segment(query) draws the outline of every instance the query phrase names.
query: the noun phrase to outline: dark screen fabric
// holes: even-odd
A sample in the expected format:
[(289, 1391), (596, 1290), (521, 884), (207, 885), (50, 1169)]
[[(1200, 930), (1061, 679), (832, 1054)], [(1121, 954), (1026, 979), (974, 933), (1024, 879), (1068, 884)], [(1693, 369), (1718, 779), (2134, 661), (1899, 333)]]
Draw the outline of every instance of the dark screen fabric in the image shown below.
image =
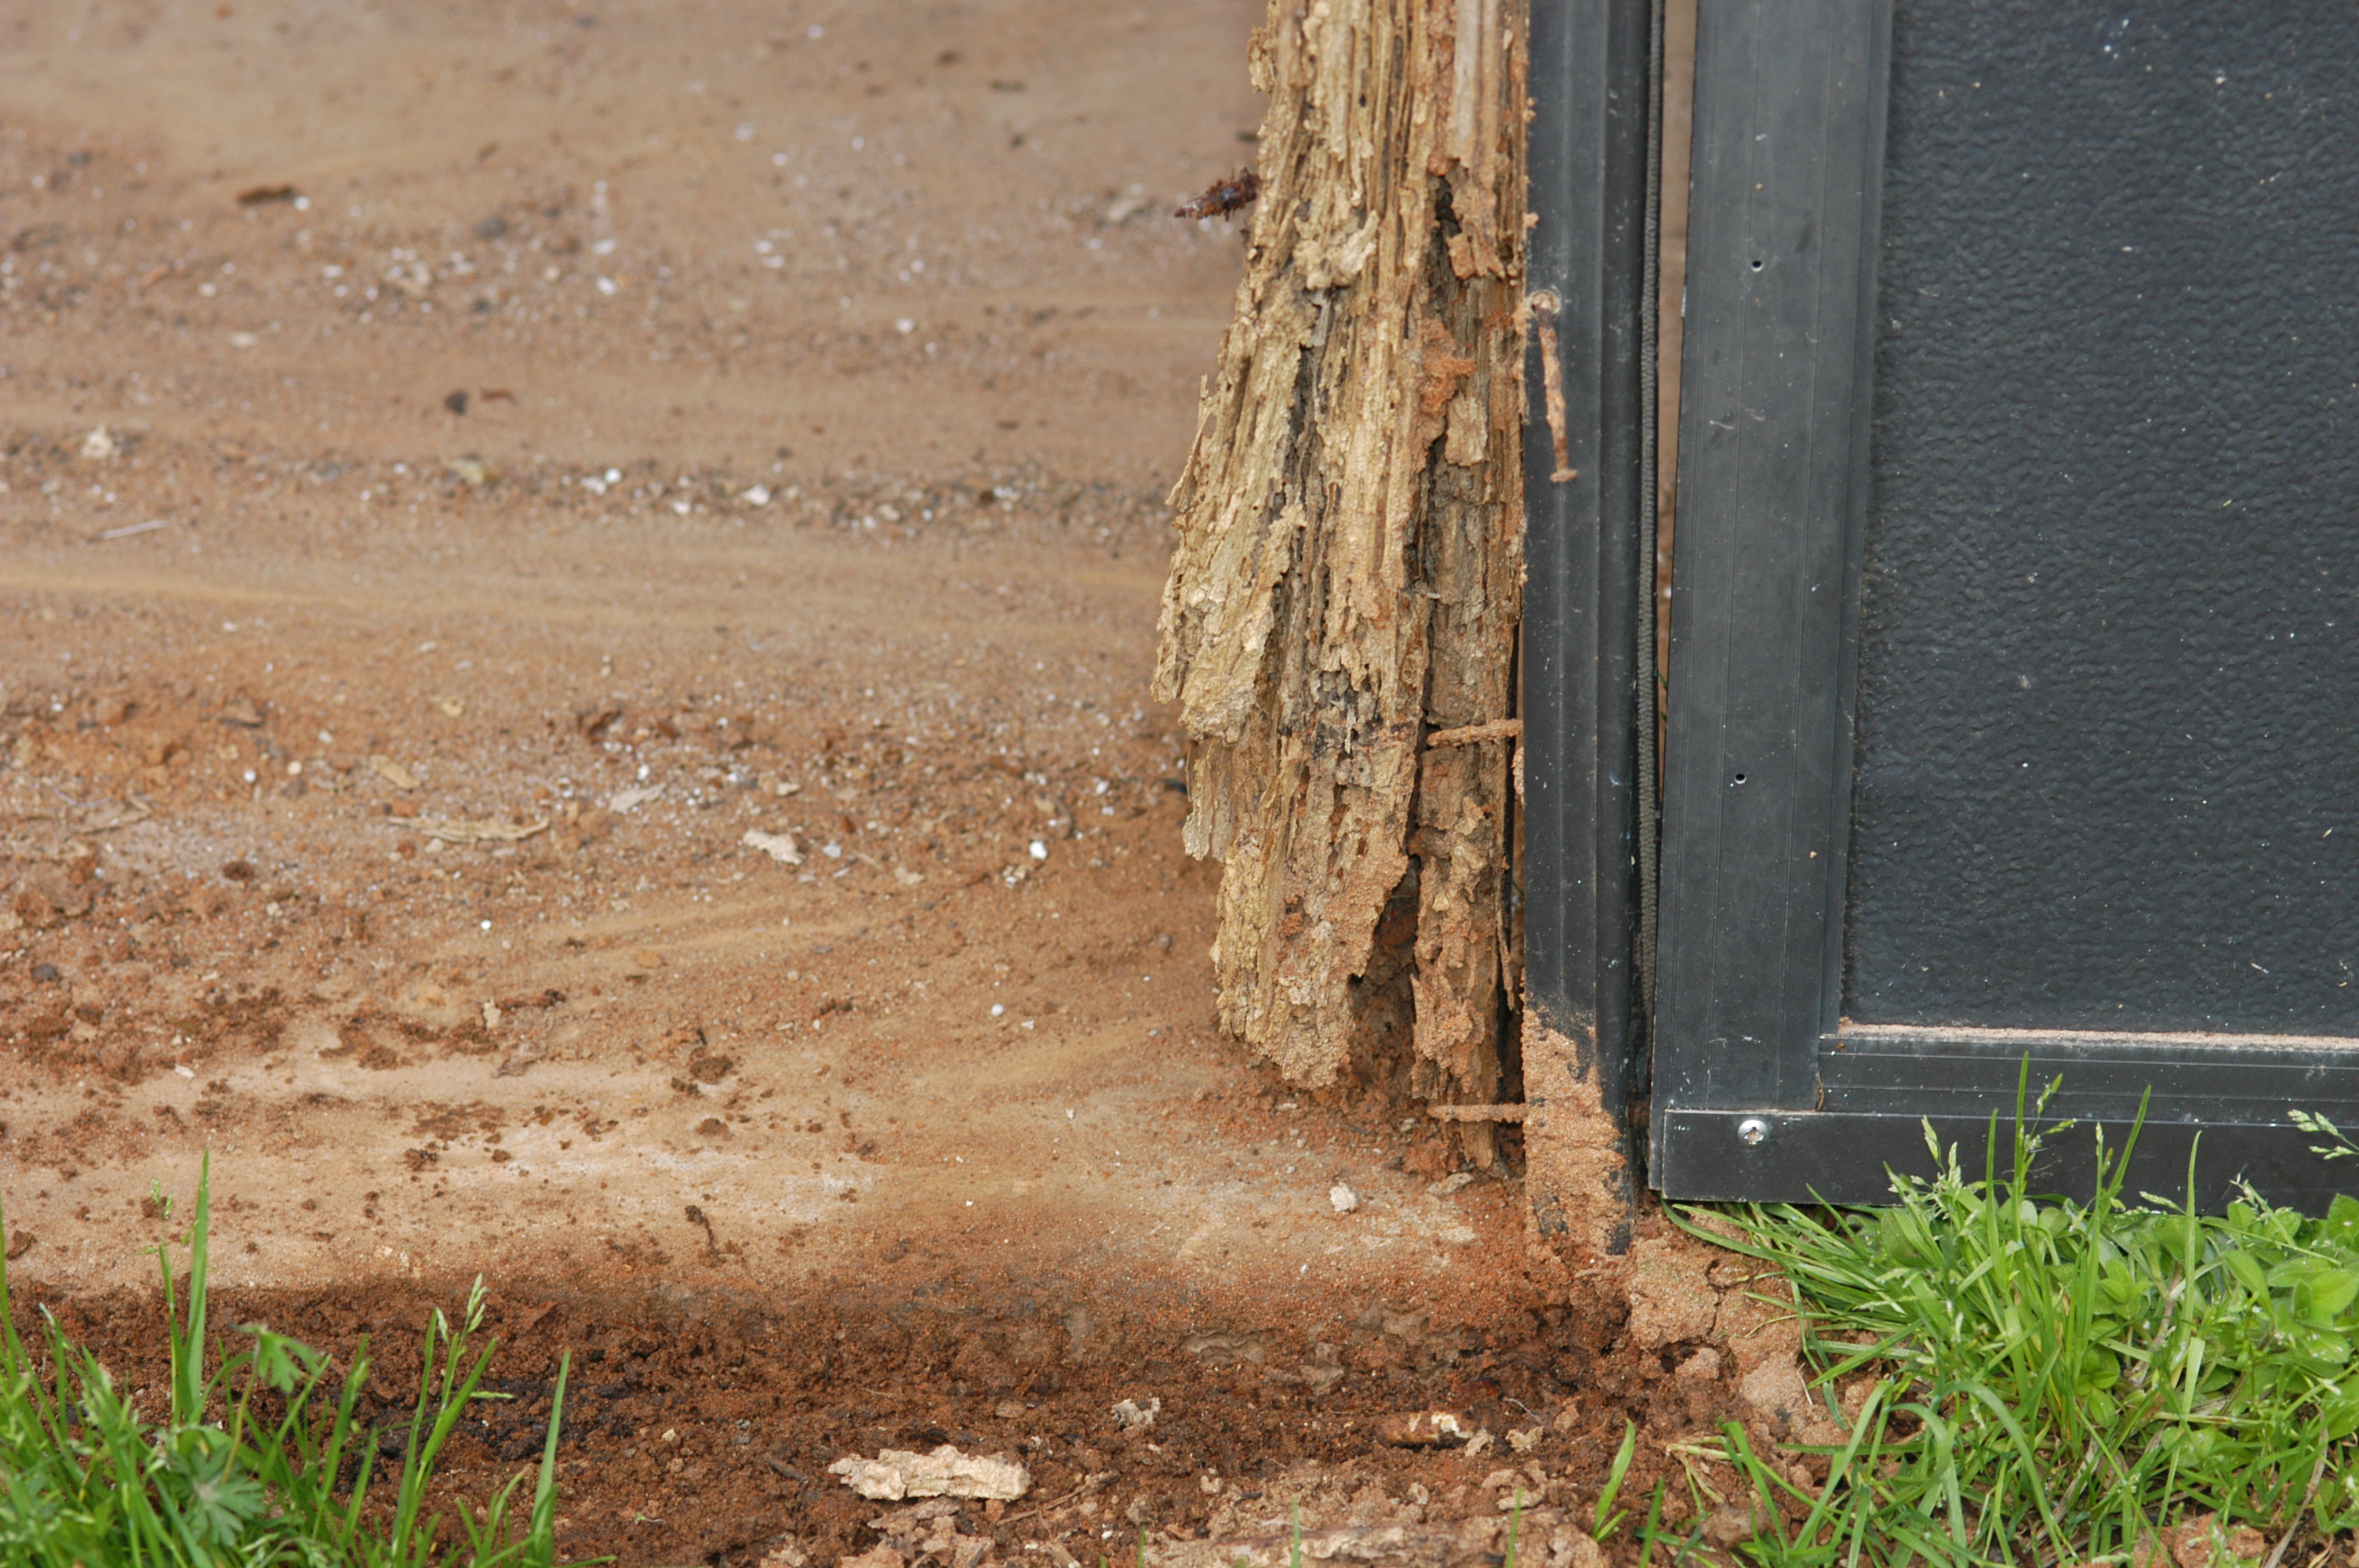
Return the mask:
[(1897, 2), (1883, 218), (1869, 519), (1864, 552), (1844, 1011), (1861, 1022), (2359, 1034), (2359, 10), (2325, 5)]

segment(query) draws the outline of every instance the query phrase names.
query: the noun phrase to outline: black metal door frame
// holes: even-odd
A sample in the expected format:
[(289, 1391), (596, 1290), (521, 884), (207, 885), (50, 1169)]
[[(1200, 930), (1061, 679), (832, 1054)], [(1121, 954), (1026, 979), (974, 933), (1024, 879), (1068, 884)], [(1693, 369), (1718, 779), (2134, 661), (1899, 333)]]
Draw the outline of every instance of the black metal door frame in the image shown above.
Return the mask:
[(1990, 1117), (2012, 1115), (2027, 1062), (2033, 1087), (2061, 1078), (2049, 1116), (2079, 1118), (2080, 1130), (2049, 1144), (2042, 1173), (2063, 1190), (2089, 1185), (2097, 1123), (2116, 1150), (2147, 1102), (2131, 1190), (2183, 1195), (2193, 1153), (2199, 1200), (2220, 1203), (2241, 1176), (2272, 1197), (2316, 1207), (2332, 1195), (2335, 1173), (2288, 1121), (2296, 1108), (2359, 1124), (2359, 1042), (2307, 1037), (1850, 1025), (1841, 1017), (1862, 547), (1866, 522), (1879, 200), (1892, 29), (1891, 0), (1705, 0), (1699, 19), (1658, 1001), (1653, 1054), (1649, 1183), (1671, 1197), (1880, 1202), (1889, 1195), (1887, 1169), (1930, 1173), (1926, 1128), (1978, 1168)]
[[(1535, 109), (1527, 141), (1534, 225), (1526, 254), (1536, 337), (1549, 337), (1558, 384), (1552, 400), (1543, 353), (1528, 355), (1525, 581), (1521, 655), (1525, 1022), (1523, 1066), (1531, 1205), (1542, 1234), (1562, 1235), (1567, 1208), (1594, 1213), (1597, 1195), (1558, 1189), (1602, 1178), (1594, 1159), (1559, 1160), (1585, 1136), (1594, 1107), (1625, 1126), (1643, 1065), (1634, 978), (1637, 914), (1635, 675), (1641, 506), (1649, 479), (1642, 472), (1645, 211), (1648, 168), (1650, 0), (1532, 0), (1528, 68)], [(1610, 1199), (1633, 1209), (1638, 1180), (1636, 1141), (1626, 1138), (1607, 1180)]]

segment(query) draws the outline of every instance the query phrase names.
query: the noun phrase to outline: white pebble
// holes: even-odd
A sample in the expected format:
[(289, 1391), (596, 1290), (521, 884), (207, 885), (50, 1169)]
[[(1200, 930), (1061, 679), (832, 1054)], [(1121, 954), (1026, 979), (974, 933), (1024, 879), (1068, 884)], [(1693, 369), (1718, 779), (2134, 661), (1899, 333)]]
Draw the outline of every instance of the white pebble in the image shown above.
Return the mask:
[(1332, 1186), (1328, 1195), (1331, 1205), (1337, 1215), (1352, 1213), (1359, 1206), (1360, 1201), (1358, 1195), (1347, 1184), (1337, 1183)]

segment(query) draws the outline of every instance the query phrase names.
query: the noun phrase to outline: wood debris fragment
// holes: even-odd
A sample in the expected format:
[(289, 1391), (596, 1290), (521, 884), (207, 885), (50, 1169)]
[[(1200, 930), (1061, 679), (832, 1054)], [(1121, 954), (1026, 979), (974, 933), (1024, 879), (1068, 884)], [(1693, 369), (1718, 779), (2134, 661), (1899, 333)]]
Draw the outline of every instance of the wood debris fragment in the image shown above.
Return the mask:
[(860, 1496), (873, 1499), (894, 1500), (913, 1497), (956, 1497), (1008, 1500), (1019, 1498), (1030, 1487), (1030, 1475), (1025, 1465), (1001, 1455), (968, 1455), (951, 1444), (940, 1444), (928, 1454), (886, 1449), (874, 1461), (852, 1454), (836, 1461), (828, 1469)]
[(1232, 213), (1257, 200), (1260, 188), (1258, 176), (1255, 170), (1247, 168), (1234, 178), (1216, 182), (1201, 194), (1181, 204), (1174, 212), (1175, 217), (1184, 220), (1198, 220)]

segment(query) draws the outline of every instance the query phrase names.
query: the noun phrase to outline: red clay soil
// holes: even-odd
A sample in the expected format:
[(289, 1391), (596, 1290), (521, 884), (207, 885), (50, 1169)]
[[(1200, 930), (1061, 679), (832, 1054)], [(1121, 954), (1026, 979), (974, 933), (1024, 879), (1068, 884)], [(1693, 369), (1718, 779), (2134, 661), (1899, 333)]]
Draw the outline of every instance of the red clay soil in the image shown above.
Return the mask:
[[(1033, 1476), (1028, 1496), (1006, 1506), (965, 1504), (955, 1527), (1013, 1563), (1053, 1541), (1080, 1559), (1134, 1557), (1142, 1530), (1153, 1544), (1290, 1519), (1289, 1505), (1380, 1497), (1434, 1519), (1490, 1513), (1519, 1488), (1527, 1506), (1591, 1505), (1629, 1417), (1651, 1432), (1634, 1486), (1666, 1469), (1658, 1442), (1707, 1433), (1729, 1403), (1719, 1384), (1665, 1375), (1668, 1357), (1616, 1348), (1619, 1306), (1588, 1296), (1498, 1313), (1486, 1324), (1371, 1296), (1355, 1311), (1288, 1322), (1273, 1309), (1249, 1318), (1207, 1293), (987, 1264), (899, 1239), (866, 1259), (862, 1277), (797, 1292), (752, 1291), (677, 1245), (656, 1288), (585, 1292), (581, 1281), (510, 1281), (496, 1290), (488, 1327), (504, 1337), (489, 1386), (516, 1399), (480, 1406), (451, 1449), (450, 1490), (479, 1499), (538, 1460), (559, 1352), (572, 1351), (572, 1381), (561, 1423), (560, 1547), (571, 1555), (614, 1553), (626, 1563), (748, 1563), (787, 1546), (822, 1563), (876, 1544), (867, 1523), (898, 1510), (853, 1496), (827, 1468), (843, 1454), (954, 1445), (1020, 1457)], [(222, 1294), (216, 1322), (259, 1321), (333, 1350), (343, 1367), (367, 1334), (375, 1368), (362, 1416), (395, 1451), (417, 1390), (419, 1329), (433, 1305), (457, 1316), (462, 1290), (361, 1283)], [(159, 1307), (150, 1295), (71, 1297), (58, 1307), (67, 1330), (94, 1345), (125, 1387), (161, 1388)], [(1386, 1417), (1446, 1408), (1497, 1435), (1484, 1453), (1408, 1451), (1377, 1440)], [(1159, 1405), (1152, 1425), (1129, 1432), (1111, 1413), (1124, 1400)]]
[[(1729, 1409), (1736, 1376), (1626, 1334), (1617, 1294), (1531, 1259), (1512, 1168), (1443, 1191), (1445, 1141), (1365, 1081), (1299, 1098), (1242, 1062), (1212, 1022), (1209, 868), (1180, 850), (1179, 737), (1146, 697), (1175, 474), (1237, 275), (1237, 231), (1170, 209), (1240, 163), (1259, 113), (1243, 67), (1258, 5), (681, 4), (160, 5), (0, 7), (0, 1185), (19, 1311), (48, 1304), (134, 1389), (157, 1376), (151, 1190), (188, 1195), (212, 1152), (220, 1322), (262, 1319), (346, 1357), (374, 1336), (373, 1422), (406, 1409), (423, 1315), (487, 1279), (510, 1391), (457, 1453), (453, 1484), (479, 1495), (534, 1452), (557, 1355), (571, 1348), (562, 1543), (634, 1563), (836, 1558), (879, 1539), (827, 1465), (842, 1454), (948, 1443), (1025, 1458), (1032, 1493), (957, 1527), (1013, 1560), (1256, 1526), (1317, 1492), (1454, 1518), (1508, 1492), (1590, 1496), (1629, 1417), (1649, 1426), (1641, 1479), (1677, 1466), (1660, 1444)], [(1437, 1403), (1495, 1434), (1476, 1455), (1388, 1448), (1373, 1423)], [(1112, 1407), (1161, 1400), (1155, 1424), (1125, 1437)]]

